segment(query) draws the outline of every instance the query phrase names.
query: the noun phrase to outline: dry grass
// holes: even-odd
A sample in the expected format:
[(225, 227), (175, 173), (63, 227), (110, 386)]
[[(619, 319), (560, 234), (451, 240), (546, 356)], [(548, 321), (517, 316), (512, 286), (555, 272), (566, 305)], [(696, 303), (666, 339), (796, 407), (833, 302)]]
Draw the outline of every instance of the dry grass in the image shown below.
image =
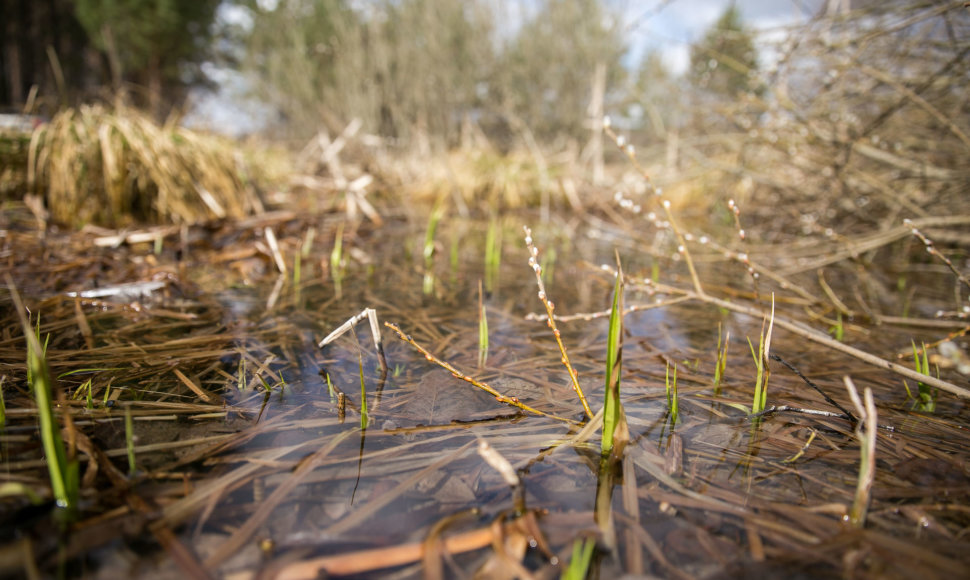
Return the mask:
[(173, 121), (160, 127), (144, 114), (125, 108), (111, 110), (99, 105), (87, 105), (76, 109), (65, 109), (34, 133), (31, 142), (27, 177), (30, 190), (45, 196), (52, 219), (78, 227), (89, 223), (116, 227), (140, 222), (193, 223), (216, 218), (242, 217), (262, 207), (234, 145), (223, 139), (203, 135), (178, 126)]

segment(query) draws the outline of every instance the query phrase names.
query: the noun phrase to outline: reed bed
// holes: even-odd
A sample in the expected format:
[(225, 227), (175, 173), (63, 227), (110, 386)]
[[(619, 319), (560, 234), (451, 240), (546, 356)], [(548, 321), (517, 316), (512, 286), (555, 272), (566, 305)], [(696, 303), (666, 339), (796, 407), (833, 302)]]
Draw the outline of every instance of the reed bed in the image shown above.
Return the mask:
[[(132, 207), (177, 225), (140, 230), (61, 232), (36, 227), (26, 206), (4, 206), (1, 254), (31, 313), (26, 325), (10, 291), (0, 299), (3, 479), (2, 524), (23, 530), (28, 515), (58, 513), (37, 424), (50, 411), (80, 472), (78, 510), (63, 536), (36, 534), (13, 567), (123, 576), (133, 573), (125, 558), (150, 537), (160, 561), (152, 571), (232, 577), (310, 578), (343, 574), (442, 577), (476, 571), (490, 577), (630, 574), (679, 578), (782, 577), (963, 577), (970, 568), (965, 535), (970, 525), (966, 385), (967, 283), (964, 242), (970, 218), (953, 211), (966, 171), (946, 167), (963, 133), (933, 113), (952, 99), (945, 91), (921, 109), (931, 122), (899, 148), (918, 153), (935, 126), (947, 129), (941, 152), (907, 160), (894, 148), (855, 142), (841, 182), (866, 194), (837, 207), (828, 231), (817, 213), (782, 215), (803, 208), (801, 184), (818, 194), (839, 178), (824, 171), (844, 142), (834, 126), (798, 120), (784, 147), (774, 146), (767, 126), (745, 166), (730, 165), (734, 150), (685, 141), (685, 152), (704, 169), (757, 184), (705, 203), (716, 220), (698, 219), (683, 201), (659, 190), (626, 138), (605, 126), (630, 170), (609, 192), (591, 187), (580, 203), (568, 164), (531, 147), (506, 158), (466, 151), (422, 165), (352, 168), (337, 156), (357, 131), (353, 122), (335, 139), (321, 134), (305, 150), (298, 190), (335, 195), (296, 202), (300, 210), (222, 221), (258, 209), (250, 196), (233, 203), (217, 197), (185, 155), (199, 144), (172, 127), (158, 129), (89, 108), (64, 114), (32, 143), (36, 182), (79, 205), (73, 213), (121, 226)], [(25, 336), (41, 338), (55, 402), (45, 411), (33, 400)], [(407, 191), (386, 208), (368, 193), (372, 178)], [(907, 179), (899, 197), (885, 191), (896, 170)], [(786, 168), (773, 178), (751, 168), (759, 163)], [(839, 101), (835, 82), (817, 107)], [(880, 98), (889, 114), (904, 93)], [(44, 135), (60, 136), (61, 149), (47, 149)], [(921, 208), (917, 190), (925, 184), (932, 194)], [(135, 137), (172, 149), (147, 150)], [(112, 178), (117, 167), (144, 168)], [(49, 205), (57, 221), (72, 214)], [(521, 243), (522, 221), (534, 226)]]

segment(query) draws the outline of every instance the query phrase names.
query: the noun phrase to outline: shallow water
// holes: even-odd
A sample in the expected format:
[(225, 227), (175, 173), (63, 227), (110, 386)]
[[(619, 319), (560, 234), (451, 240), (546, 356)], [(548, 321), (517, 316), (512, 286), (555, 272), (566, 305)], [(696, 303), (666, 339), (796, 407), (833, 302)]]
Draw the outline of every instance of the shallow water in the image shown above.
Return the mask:
[[(768, 416), (755, 424), (730, 404), (749, 405), (755, 371), (746, 340), (757, 340), (762, 323), (698, 303), (635, 312), (625, 319), (623, 398), (631, 433), (630, 461), (613, 501), (620, 530), (617, 552), (604, 552), (596, 565), (602, 569), (667, 575), (710, 576), (762, 565), (782, 553), (780, 569), (806, 567), (805, 554), (851, 530), (841, 520), (853, 499), (860, 452), (849, 420), (789, 412)], [(481, 525), (514, 508), (516, 493), (474, 452), (477, 441), (486, 440), (519, 471), (527, 508), (541, 510), (556, 558), (567, 560), (572, 538), (600, 530), (593, 515), (596, 506), (598, 438), (578, 446), (563, 442), (578, 428), (554, 420), (519, 414), (432, 364), (384, 329), (390, 374), (376, 406), (377, 364), (365, 322), (356, 343), (347, 337), (319, 352), (307, 339), (299, 358), (313, 358), (358, 410), (361, 406), (359, 356), (363, 359), (370, 420), (366, 429), (347, 439), (305, 483), (301, 496), (325, 501), (287, 499), (264, 525), (281, 555), (307, 546), (316, 556), (423, 540), (437, 521), (472, 507), (480, 512), (464, 526)], [(393, 321), (440, 358), (516, 397), (512, 380), (532, 385), (527, 403), (547, 412), (578, 421), (582, 416), (549, 329), (541, 322), (524, 320), (528, 312), (541, 312), (534, 279), (514, 226), (505, 228), (506, 247), (496, 284), (485, 300), (491, 337), (487, 367), (477, 369), (477, 281), (484, 276), (482, 239), (473, 228), (458, 224), (439, 233), (434, 296), (422, 295), (421, 231), (404, 233), (410, 244), (378, 233), (367, 241), (367, 252), (386, 267), (348, 269), (340, 301), (326, 311), (327, 327), (313, 331), (315, 339), (363, 307), (374, 307), (382, 320)], [(881, 419), (900, 430), (880, 435), (880, 446), (887, 447), (876, 495), (906, 494), (907, 481), (896, 481), (891, 472), (911, 454), (946, 454), (942, 492), (964, 498), (970, 487), (962, 452), (937, 440), (923, 441), (906, 426), (921, 421), (908, 414), (900, 380), (778, 333), (772, 348), (844, 406), (850, 407), (840, 376), (851, 373), (860, 387), (873, 386), (880, 404), (889, 405)], [(546, 266), (548, 292), (560, 314), (602, 311), (609, 304), (612, 281), (595, 266), (613, 261), (610, 242), (571, 231), (535, 236), (542, 252), (555, 246), (555, 262)], [(594, 410), (602, 403), (606, 318), (559, 324), (571, 358)], [(335, 416), (319, 373), (286, 379), (293, 395), (270, 401), (261, 421), (290, 412)], [(776, 364), (770, 383), (769, 403), (840, 413), (788, 370)], [(719, 397), (714, 397), (712, 380), (719, 327), (732, 335), (726, 377)], [(908, 529), (897, 508), (875, 502), (872, 516), (890, 536)], [(677, 366), (681, 416), (672, 426), (664, 388), (668, 363)], [(304, 288), (303, 308), (309, 312), (329, 302), (332, 288), (324, 283)], [(653, 257), (621, 254), (627, 272), (649, 276)], [(940, 402), (953, 427), (965, 421), (962, 402)], [(360, 417), (350, 410), (344, 424), (306, 433), (313, 437), (347, 431)], [(643, 532), (654, 539), (668, 563), (651, 563)], [(267, 446), (298, 445), (306, 429), (297, 429)], [(536, 553), (529, 564), (541, 572), (551, 560)], [(289, 477), (280, 472), (264, 482), (270, 488)], [(959, 529), (962, 516), (938, 529)], [(840, 563), (834, 558), (820, 569), (837, 570)], [(474, 569), (475, 561), (463, 560), (462, 569)], [(446, 262), (446, 247), (459, 257)], [(940, 530), (938, 539), (958, 537)], [(744, 278), (728, 270), (724, 278)], [(282, 316), (300, 318), (299, 309)], [(677, 263), (663, 265), (677, 273)], [(871, 334), (865, 342), (879, 346)]]
[[(772, 363), (767, 403), (795, 407), (752, 420), (741, 407), (751, 406), (755, 369), (747, 341), (757, 343), (763, 322), (693, 301), (634, 312), (625, 317), (622, 395), (631, 438), (622, 461), (606, 477), (600, 463), (599, 434), (579, 437), (583, 416), (549, 327), (525, 315), (543, 312), (518, 223), (502, 221), (502, 266), (489, 272), (484, 260), (488, 223), (444, 220), (436, 235), (433, 292), (425, 294), (424, 226), (391, 219), (381, 228), (364, 228), (344, 240), (345, 263), (336, 273), (330, 260), (334, 224), (291, 221), (277, 227), (289, 260), (312, 225), (321, 233), (301, 263), (299, 292), (290, 273), (277, 278), (269, 256), (245, 251), (253, 238), (215, 235), (177, 263), (174, 253), (154, 258), (179, 275), (166, 296), (140, 306), (84, 303), (95, 342), (81, 354), (73, 303), (48, 291), (44, 331), (53, 333), (49, 361), (58, 374), (74, 368), (104, 368), (101, 392), (138, 411), (138, 445), (203, 439), (206, 443), (153, 453), (140, 446), (135, 490), (158, 505), (157, 516), (206, 567), (232, 578), (251, 577), (257, 571), (291, 573), (295, 563), (369, 550), (356, 574), (368, 577), (422, 576), (421, 557), (382, 567), (376, 561), (408, 543), (434, 542), (446, 522), (447, 535), (487, 530), (504, 519), (508, 538), (545, 540), (521, 554), (510, 544), (497, 551), (486, 542), (459, 555), (439, 557), (450, 576), (489, 564), (493, 578), (514, 573), (514, 560), (541, 577), (555, 576), (579, 537), (597, 537), (599, 574), (650, 574), (665, 577), (740, 577), (805, 573), (813, 577), (902, 577), (965, 572), (970, 486), (965, 403), (940, 394), (935, 414), (913, 412), (901, 379), (789, 334), (775, 332), (771, 349), (843, 407), (854, 411), (841, 380), (845, 374), (874, 391), (881, 425), (876, 447), (876, 476), (867, 526), (859, 531), (843, 521), (856, 490), (861, 451), (850, 420), (784, 365)], [(612, 279), (599, 265), (613, 263), (617, 246), (629, 281), (651, 278), (689, 289), (683, 261), (638, 252), (633, 238), (591, 223), (556, 221), (534, 231), (549, 293), (559, 315), (602, 312), (611, 303)], [(446, 363), (558, 419), (521, 413), (432, 363), (388, 329), (382, 328), (389, 371), (384, 381), (367, 322), (321, 350), (316, 343), (346, 320), (368, 306)], [(82, 575), (164, 577), (177, 569), (169, 551), (141, 552), (142, 535), (103, 543), (77, 566)], [(602, 405), (607, 318), (559, 323), (573, 365), (594, 412)], [(914, 331), (854, 321), (846, 326), (846, 339), (884, 357), (907, 350)], [(94, 407), (77, 422), (120, 461), (125, 433), (112, 409)], [(711, 293), (740, 297), (752, 289), (746, 273), (736, 265), (698, 261)], [(478, 369), (478, 287), (487, 278), (488, 362)], [(523, 483), (514, 488), (476, 451), (483, 440), (510, 463)], [(186, 379), (213, 400), (190, 411), (151, 410), (154, 399), (197, 404), (202, 396), (185, 388)], [(724, 379), (717, 390), (713, 380), (719, 334), (731, 336)], [(596, 518), (598, 487), (612, 491), (612, 524)], [(665, 386), (675, 366), (680, 418), (673, 425)], [(84, 521), (91, 522), (111, 503), (91, 495)], [(626, 303), (646, 306), (665, 297), (629, 290)], [(135, 247), (123, 256), (142, 269), (151, 252)], [(537, 515), (538, 530), (521, 531), (525, 513)], [(778, 311), (804, 319), (806, 310), (782, 303)], [(945, 299), (929, 291), (919, 304), (924, 310)], [(11, 448), (8, 458), (27, 458), (29, 451)], [(949, 380), (967, 380), (946, 370)], [(182, 368), (185, 381), (169, 369)]]

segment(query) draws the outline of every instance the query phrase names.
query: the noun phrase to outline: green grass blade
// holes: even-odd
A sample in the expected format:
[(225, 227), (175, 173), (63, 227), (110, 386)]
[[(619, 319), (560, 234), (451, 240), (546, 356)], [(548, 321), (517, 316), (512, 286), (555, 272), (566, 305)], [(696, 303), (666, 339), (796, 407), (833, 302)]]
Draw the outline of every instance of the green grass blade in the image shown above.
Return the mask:
[(30, 335), (28, 342), (28, 368), (31, 380), (30, 385), (37, 406), (38, 418), (42, 444), (47, 461), (52, 491), (58, 506), (72, 510), (76, 507), (78, 482), (71, 479), (65, 448), (60, 432), (60, 428), (54, 416), (53, 385), (43, 348), (35, 335)]
[(5, 380), (6, 376), (4, 375), (0, 375), (0, 431), (2, 431), (5, 426), (6, 418), (6, 410), (4, 398), (3, 393), (3, 384)]
[(480, 280), (479, 285), (479, 337), (478, 360), (478, 366), (480, 369), (484, 367), (487, 361), (488, 356), (489, 340), (487, 317), (486, 307), (484, 303), (482, 284)]
[(490, 221), (486, 235), (485, 252), (485, 290), (489, 292), (493, 292), (496, 286), (501, 262), (501, 236), (500, 223), (494, 216)]
[(133, 424), (133, 419), (130, 406), (125, 406), (125, 434), (127, 455), (129, 467), (129, 476), (134, 476), (137, 470), (136, 461)]
[(595, 545), (595, 541), (591, 538), (577, 539), (573, 542), (572, 556), (568, 565), (561, 575), (561, 580), (583, 580), (587, 577), (587, 573), (592, 560)]
[(667, 362), (666, 376), (665, 380), (666, 384), (667, 399), (670, 416), (671, 425), (676, 425), (679, 418), (679, 401), (677, 389), (677, 367), (675, 363), (673, 366), (673, 372), (672, 379), (670, 374), (671, 365)]
[(423, 253), (425, 270), (422, 290), (425, 295), (429, 295), (433, 293), (435, 284), (434, 267), (435, 241), (436, 229), (445, 212), (443, 202), (439, 200), (432, 211), (429, 220), (424, 243)]
[(614, 293), (609, 322), (607, 348), (607, 360), (603, 428), (601, 443), (601, 450), (604, 455), (609, 454), (613, 451), (615, 431), (621, 420), (621, 411), (619, 396), (622, 352), (622, 334), (623, 282), (622, 271), (618, 269), (615, 282)]
[(364, 372), (364, 367), (361, 353), (358, 346), (359, 374), (361, 393), (360, 418), (360, 427), (362, 431), (366, 430), (368, 423), (368, 411), (366, 391)]

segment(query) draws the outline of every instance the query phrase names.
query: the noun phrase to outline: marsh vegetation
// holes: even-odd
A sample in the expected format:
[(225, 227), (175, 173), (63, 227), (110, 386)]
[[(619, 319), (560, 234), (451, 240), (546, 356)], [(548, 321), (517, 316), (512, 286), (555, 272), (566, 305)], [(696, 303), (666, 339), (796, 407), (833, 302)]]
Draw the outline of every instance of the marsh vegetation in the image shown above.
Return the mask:
[[(298, 152), (210, 138), (120, 106), (67, 109), (4, 151), (0, 252), (6, 271), (0, 298), (0, 410), (2, 574), (42, 577), (250, 578), (389, 577), (585, 578), (624, 575), (681, 578), (793, 577), (858, 578), (963, 577), (970, 568), (970, 450), (966, 340), (970, 309), (967, 142), (968, 16), (961, 4), (910, 4), (825, 14), (787, 32), (773, 71), (747, 71), (746, 43), (714, 43), (740, 33), (728, 12), (695, 51), (689, 121), (631, 129), (610, 116), (605, 86), (618, 80), (592, 64), (582, 75), (591, 127), (577, 115), (557, 143), (540, 103), (503, 95), (511, 149), (467, 116), (462, 123), (409, 92), (383, 120), (396, 126), (381, 138), (372, 94), (334, 93), (333, 110), (300, 112), (335, 125), (303, 136)], [(292, 84), (292, 100), (343, 86), (267, 62), (264, 78)], [(386, 42), (401, 17), (344, 29), (343, 42)], [(395, 83), (380, 58), (359, 69)], [(510, 61), (501, 73), (527, 75), (529, 62)], [(322, 51), (338, 74), (348, 54)], [(272, 41), (272, 19), (250, 41)], [(256, 45), (277, 56), (295, 48)], [(395, 54), (383, 44), (359, 54)], [(537, 38), (556, 21), (535, 22)]]

